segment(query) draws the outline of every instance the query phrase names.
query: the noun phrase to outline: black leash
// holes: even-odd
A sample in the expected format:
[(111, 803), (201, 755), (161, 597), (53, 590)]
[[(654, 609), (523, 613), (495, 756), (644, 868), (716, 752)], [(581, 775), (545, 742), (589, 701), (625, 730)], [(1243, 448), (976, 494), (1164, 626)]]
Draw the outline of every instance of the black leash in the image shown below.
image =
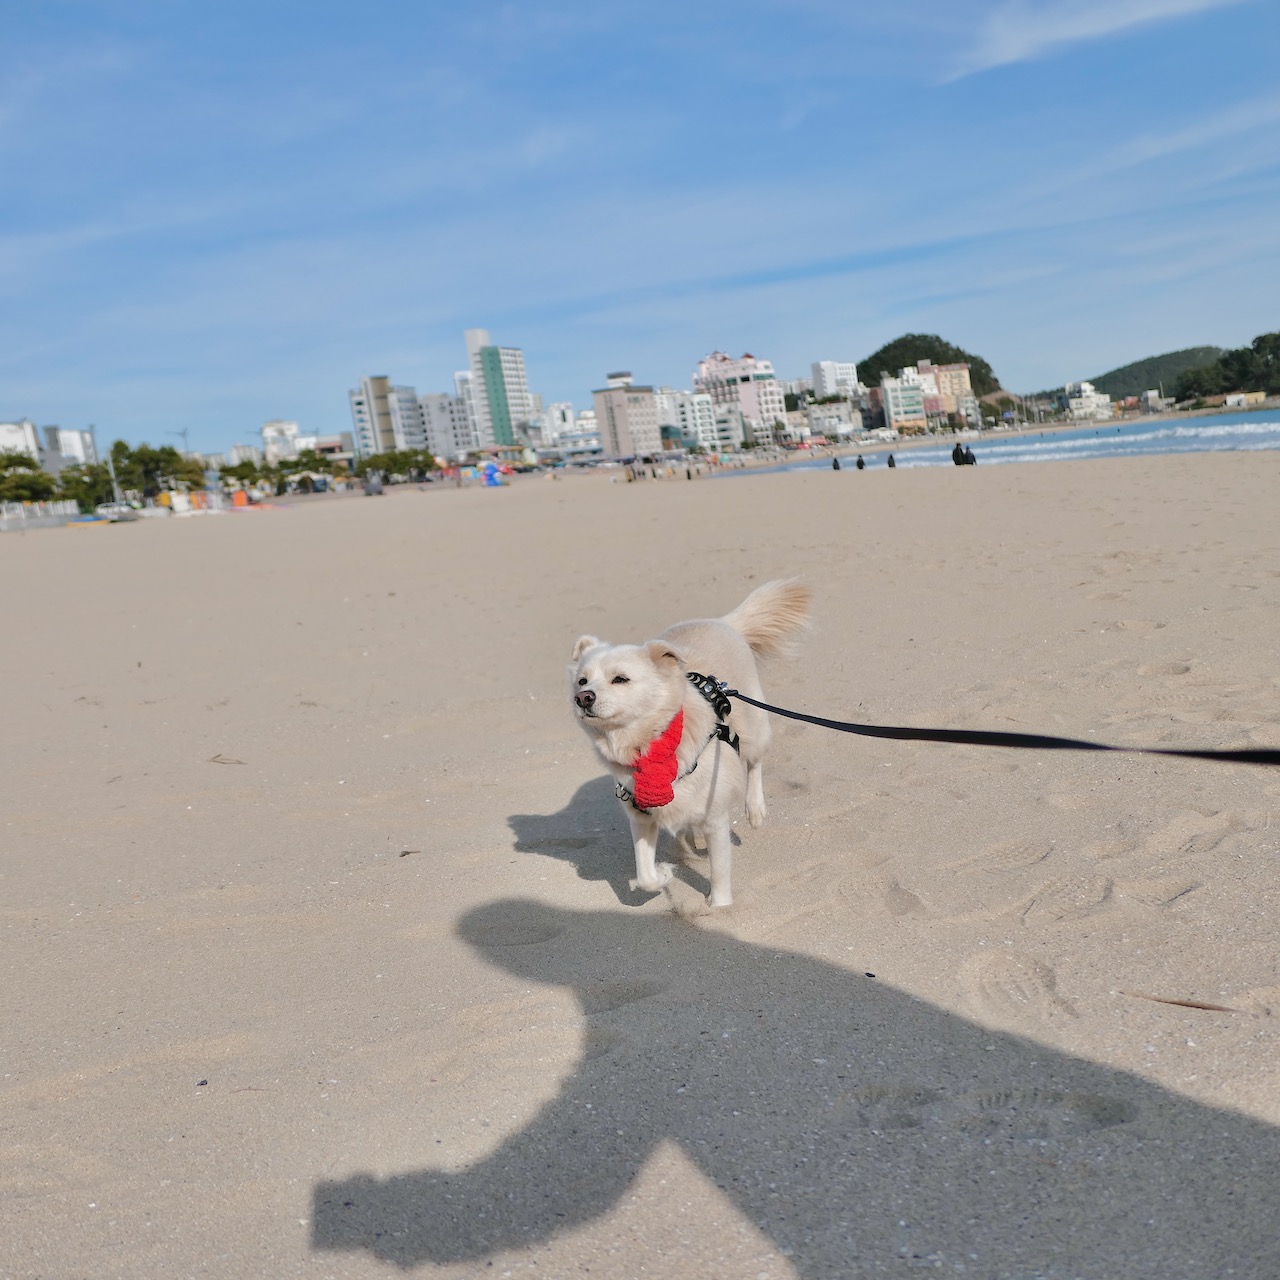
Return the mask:
[(1019, 733), (880, 726), (838, 721), (787, 710), (759, 701), (717, 682), (725, 697), (735, 698), (773, 714), (842, 732), (877, 738), (972, 745), (1005, 748), (1133, 753), (1261, 765), (1280, 766), (1280, 749), (1249, 748), (1224, 750), (1127, 747), (1061, 737)]

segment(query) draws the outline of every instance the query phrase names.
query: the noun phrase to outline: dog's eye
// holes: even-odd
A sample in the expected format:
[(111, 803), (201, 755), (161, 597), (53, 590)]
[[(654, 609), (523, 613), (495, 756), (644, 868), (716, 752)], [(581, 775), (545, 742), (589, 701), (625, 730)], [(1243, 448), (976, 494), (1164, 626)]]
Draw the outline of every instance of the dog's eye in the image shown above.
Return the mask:
[(581, 677), (577, 682), (578, 686), (585, 686), (588, 682), (587, 677)]
[(616, 675), (610, 683), (617, 684), (622, 684), (629, 683), (629, 677), (622, 675)]

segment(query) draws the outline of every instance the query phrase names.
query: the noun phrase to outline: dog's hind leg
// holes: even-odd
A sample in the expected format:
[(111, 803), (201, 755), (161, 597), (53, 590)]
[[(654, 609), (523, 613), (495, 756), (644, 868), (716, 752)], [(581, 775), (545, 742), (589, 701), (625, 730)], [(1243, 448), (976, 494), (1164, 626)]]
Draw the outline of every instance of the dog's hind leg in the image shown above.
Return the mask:
[(712, 907), (727, 907), (732, 905), (731, 875), (732, 867), (732, 844), (730, 826), (726, 822), (708, 826), (706, 833), (710, 860), (711, 892), (708, 900)]
[(762, 762), (758, 760), (748, 765), (747, 778), (746, 810), (749, 822), (752, 827), (761, 827), (767, 812), (763, 784)]
[(671, 880), (674, 873), (671, 865), (667, 863), (660, 864), (656, 863), (656, 856), (659, 827), (657, 821), (648, 815), (632, 810), (628, 813), (633, 841), (636, 867), (635, 887), (647, 892), (658, 892)]

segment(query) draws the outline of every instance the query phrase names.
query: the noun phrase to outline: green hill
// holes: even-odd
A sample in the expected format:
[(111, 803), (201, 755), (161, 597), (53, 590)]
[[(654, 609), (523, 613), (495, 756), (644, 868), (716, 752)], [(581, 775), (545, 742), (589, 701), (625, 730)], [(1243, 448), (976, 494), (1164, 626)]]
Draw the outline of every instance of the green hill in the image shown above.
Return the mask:
[(1224, 353), (1222, 349), (1215, 346), (1201, 346), (1151, 357), (1131, 363), (1090, 379), (1097, 390), (1117, 399), (1139, 395), (1142, 391), (1158, 389), (1163, 383), (1166, 395), (1171, 395), (1178, 378), (1189, 369), (1215, 364)]
[(913, 366), (921, 359), (927, 359), (936, 364), (969, 363), (971, 381), (975, 394), (980, 397), (999, 390), (999, 382), (989, 364), (984, 360), (948, 343), (936, 335), (906, 334), (890, 342), (857, 364), (860, 378), (868, 385), (877, 384), (883, 372), (895, 375), (901, 368)]

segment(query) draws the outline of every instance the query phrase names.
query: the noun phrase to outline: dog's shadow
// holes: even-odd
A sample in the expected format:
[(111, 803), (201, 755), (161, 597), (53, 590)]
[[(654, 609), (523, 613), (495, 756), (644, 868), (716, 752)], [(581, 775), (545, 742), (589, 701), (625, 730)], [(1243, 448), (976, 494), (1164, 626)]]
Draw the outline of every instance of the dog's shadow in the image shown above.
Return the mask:
[[(518, 852), (558, 858), (574, 866), (580, 879), (608, 882), (621, 905), (638, 906), (654, 895), (630, 887), (635, 873), (629, 826), (615, 794), (614, 780), (606, 774), (581, 785), (566, 806), (554, 814), (514, 814), (507, 819), (515, 838), (513, 848)], [(706, 854), (663, 835), (658, 857), (672, 862), (676, 877), (704, 896), (710, 893)], [(740, 843), (736, 833), (731, 834), (735, 845)]]

